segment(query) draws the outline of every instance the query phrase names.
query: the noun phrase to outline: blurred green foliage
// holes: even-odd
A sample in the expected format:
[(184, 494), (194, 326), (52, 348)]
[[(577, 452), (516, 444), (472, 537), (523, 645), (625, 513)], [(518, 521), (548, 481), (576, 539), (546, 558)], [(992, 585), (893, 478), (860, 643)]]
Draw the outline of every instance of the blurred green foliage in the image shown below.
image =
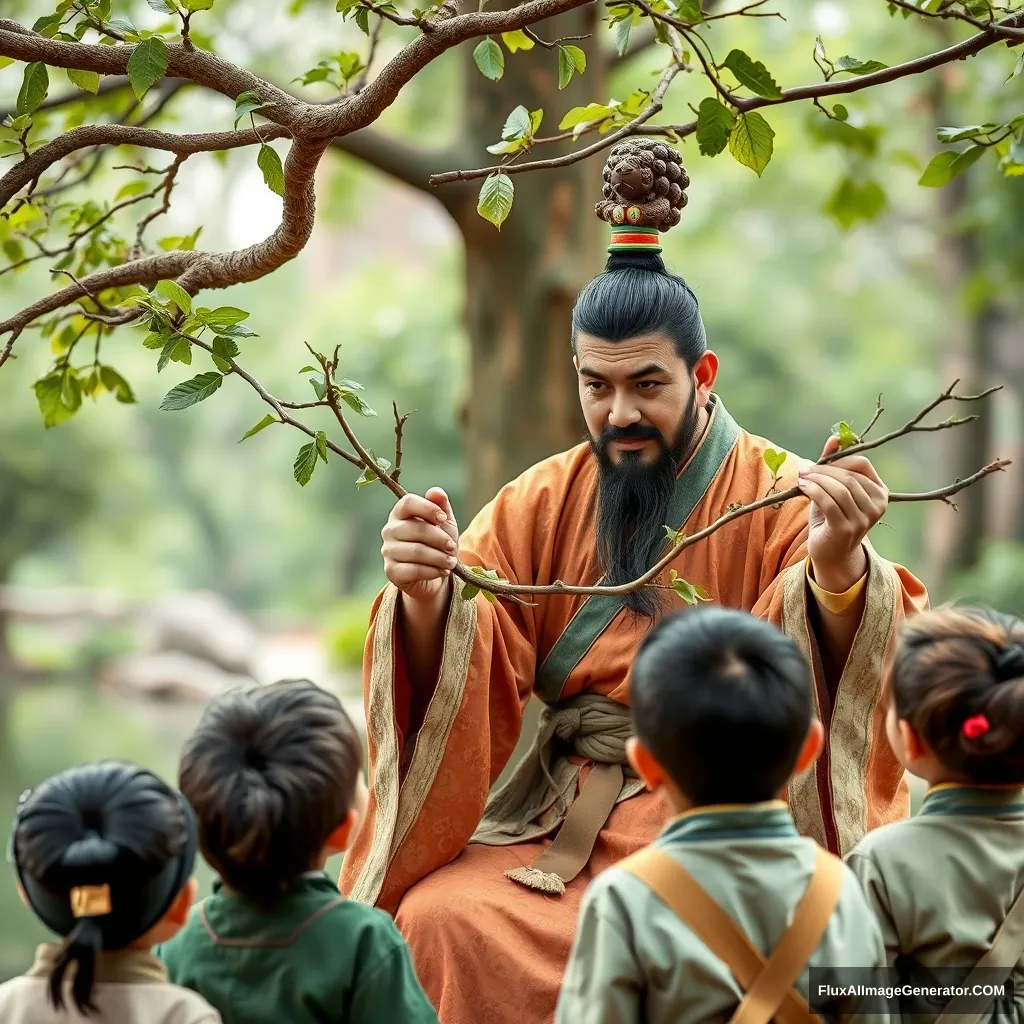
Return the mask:
[(324, 628), (325, 642), (330, 663), (337, 669), (356, 669), (361, 666), (372, 601), (359, 598), (351, 598), (340, 602), (332, 608)]

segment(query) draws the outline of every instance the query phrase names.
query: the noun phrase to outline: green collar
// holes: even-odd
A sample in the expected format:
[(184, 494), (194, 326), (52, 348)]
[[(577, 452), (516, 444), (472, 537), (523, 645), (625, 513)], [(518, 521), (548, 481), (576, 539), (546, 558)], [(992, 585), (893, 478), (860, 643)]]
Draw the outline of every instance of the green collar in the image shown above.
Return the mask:
[(1002, 789), (945, 784), (930, 789), (924, 798), (919, 814), (923, 816), (936, 815), (959, 816), (1010, 817), (1024, 816), (1024, 788)]
[(668, 843), (736, 839), (792, 838), (799, 835), (788, 807), (783, 801), (771, 801), (749, 805), (716, 805), (694, 809), (678, 816), (668, 823), (658, 838)]

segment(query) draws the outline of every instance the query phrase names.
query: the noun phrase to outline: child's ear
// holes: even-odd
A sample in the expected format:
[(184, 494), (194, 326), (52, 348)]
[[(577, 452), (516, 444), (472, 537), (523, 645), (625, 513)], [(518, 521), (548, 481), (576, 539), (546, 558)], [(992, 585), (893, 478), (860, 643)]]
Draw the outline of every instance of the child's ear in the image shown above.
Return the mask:
[(353, 839), (355, 830), (359, 824), (360, 816), (358, 809), (352, 808), (347, 813), (341, 824), (336, 827), (328, 837), (325, 844), (331, 851), (340, 852), (347, 850)]
[(666, 772), (646, 747), (635, 737), (630, 737), (627, 741), (625, 750), (628, 761), (638, 775), (652, 792), (662, 788), (669, 779)]
[(29, 900), (25, 891), (20, 881), (16, 881), (16, 886), (19, 897), (26, 906), (30, 906)]
[(183, 927), (187, 921), (190, 910), (198, 894), (198, 881), (193, 878), (187, 882), (173, 902), (166, 916), (167, 921), (179, 927)]
[(914, 762), (926, 756), (929, 752), (921, 737), (906, 720), (899, 720), (897, 725), (906, 756), (908, 762)]
[(820, 755), (824, 746), (824, 731), (821, 721), (813, 717), (793, 770), (793, 775), (797, 775), (809, 768)]

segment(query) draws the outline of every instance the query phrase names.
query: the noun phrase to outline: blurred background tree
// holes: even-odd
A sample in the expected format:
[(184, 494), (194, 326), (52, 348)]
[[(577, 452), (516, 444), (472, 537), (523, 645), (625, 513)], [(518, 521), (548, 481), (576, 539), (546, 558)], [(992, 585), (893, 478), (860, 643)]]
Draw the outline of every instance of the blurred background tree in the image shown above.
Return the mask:
[[(905, 420), (958, 374), (968, 390), (994, 383), (1006, 385), (960, 448), (949, 448), (956, 432), (885, 448), (876, 461), (890, 487), (911, 491), (946, 481), (996, 455), (1022, 456), (1024, 204), (1020, 177), (1004, 177), (995, 159), (983, 159), (942, 190), (917, 185), (939, 145), (933, 127), (1003, 121), (1021, 110), (1024, 75), (1009, 80), (1021, 50), (998, 46), (972, 61), (848, 97), (845, 125), (795, 103), (770, 111), (775, 155), (760, 177), (729, 159), (703, 156), (692, 137), (681, 148), (693, 185), (682, 225), (666, 236), (666, 259), (694, 287), (722, 367), (719, 389), (739, 422), (794, 451), (815, 456), (838, 418), (863, 425), (882, 390), (887, 422)], [(581, 437), (568, 343), (568, 315), (576, 291), (603, 263), (605, 231), (593, 215), (601, 157), (558, 171), (516, 176), (516, 205), (499, 232), (475, 214), (478, 182), (432, 191), (423, 186), (431, 172), (487, 165), (503, 119), (517, 103), (544, 108), (550, 130), (572, 105), (654, 87), (665, 57), (638, 33), (624, 59), (604, 29), (584, 41), (588, 71), (559, 93), (553, 56), (542, 47), (507, 55), (503, 79), (488, 83), (471, 63), (472, 44), (428, 66), (367, 135), (349, 135), (319, 170), (320, 211), (314, 236), (301, 256), (266, 280), (230, 289), (216, 300), (252, 311), (245, 364), (273, 393), (296, 398), (305, 341), (324, 352), (340, 342), (346, 374), (362, 382), (380, 417), (360, 423), (360, 436), (381, 452), (391, 445), (390, 401), (414, 412), (406, 430), (403, 483), (412, 490), (445, 485), (462, 524), (511, 474)], [(43, 431), (31, 386), (53, 358), (45, 343), (26, 336), (0, 375), (0, 578), (31, 594), (69, 587), (112, 591), (140, 605), (179, 591), (216, 588), (252, 618), (264, 638), (290, 644), (297, 660), (279, 674), (303, 673), (315, 646), (330, 684), (352, 697), (370, 602), (382, 583), (378, 534), (392, 499), (380, 486), (355, 490), (349, 467), (322, 467), (302, 491), (291, 477), (296, 439), (279, 427), (237, 444), (266, 409), (240, 381), (226, 382), (231, 397), (173, 415), (156, 408), (169, 386), (196, 371), (173, 363), (158, 377), (135, 332), (125, 331), (111, 342), (138, 404), (120, 404), (104, 395), (69, 423)], [(68, 634), (16, 619), (9, 628), (11, 656), (34, 680), (16, 691), (0, 741), (0, 808), (11, 808), (20, 789), (69, 764), (104, 755), (131, 756), (173, 778), (178, 747), (200, 705), (156, 706), (103, 685), (90, 651), (119, 652), (137, 641), (103, 626)], [(912, 567), (940, 599), (963, 596), (1024, 614), (1024, 520), (1018, 467), (960, 497), (961, 515), (944, 506), (895, 507), (872, 538), (882, 553)], [(814, 80), (813, 46), (892, 64), (946, 44), (937, 29), (916, 19), (890, 21), (882, 4), (819, 0), (805, 5), (775, 4), (787, 19), (745, 19), (710, 31), (719, 58), (735, 45), (763, 60), (783, 87)], [(219, 0), (207, 22), (217, 51), (281, 84), (337, 49), (357, 47), (365, 37), (326, 0), (295, 4), (288, 19), (272, 0)], [(202, 223), (204, 247), (234, 248), (258, 241), (277, 225), (281, 201), (265, 187), (251, 151), (192, 157), (160, 235), (186, 236)], [(23, 969), (40, 933), (9, 889), (0, 889), (0, 979)], [(161, 117), (176, 130), (230, 121), (230, 103), (185, 87), (171, 95)], [(25, 306), (51, 287), (46, 261), (0, 277), (0, 318)], [(679, 76), (662, 113), (665, 121), (686, 122), (709, 89), (695, 73)], [(87, 185), (97, 202), (113, 196), (130, 178), (104, 168)], [(15, 107), (23, 64), (0, 69), (0, 107)], [(30, 23), (49, 9), (35, 0), (7, 0), (2, 14)], [(590, 30), (576, 13), (541, 31), (547, 40)], [(327, 97), (326, 85), (295, 85), (305, 96)], [(143, 21), (145, 7), (125, 2), (118, 11)]]

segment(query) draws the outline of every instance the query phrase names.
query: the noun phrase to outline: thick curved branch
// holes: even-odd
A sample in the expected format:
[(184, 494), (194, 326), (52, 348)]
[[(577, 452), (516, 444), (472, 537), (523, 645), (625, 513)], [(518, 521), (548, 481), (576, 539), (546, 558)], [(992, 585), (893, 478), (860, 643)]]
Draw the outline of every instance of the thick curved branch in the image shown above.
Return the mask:
[[(207, 51), (187, 48), (180, 44), (167, 43), (168, 63), (166, 76), (183, 78), (234, 99), (244, 91), (256, 91), (263, 101), (274, 104), (261, 110), (262, 116), (295, 132), (301, 128), (310, 106), (297, 100), (285, 91)], [(15, 22), (0, 19), (0, 55), (27, 62), (41, 61), (49, 66), (90, 71), (105, 75), (126, 76), (128, 63), (135, 49), (135, 45), (105, 45), (63, 42), (29, 32)]]
[(267, 125), (258, 130), (233, 131), (181, 135), (133, 125), (100, 124), (84, 126), (70, 130), (39, 149), (0, 178), (0, 209), (23, 187), (37, 178), (56, 162), (78, 150), (98, 146), (128, 145), (171, 152), (179, 156), (187, 156), (195, 153), (219, 151), (253, 145), (288, 135), (287, 130), (277, 125)]
[[(780, 98), (770, 99), (760, 97), (742, 98), (730, 93), (730, 102), (741, 112), (798, 101), (852, 93), (925, 72), (958, 60), (964, 60), (1003, 40), (1003, 30), (1024, 25), (1024, 11), (1010, 17), (962, 42), (925, 56), (869, 74), (840, 81), (833, 81), (783, 90)], [(466, 181), (486, 177), (495, 173), (513, 174), (568, 166), (612, 147), (622, 138), (637, 134), (650, 116), (650, 106), (638, 118), (588, 147), (559, 157), (532, 161), (519, 164), (498, 165), (466, 171), (452, 171), (434, 175), (430, 183), (437, 184), (459, 180)], [(645, 134), (666, 134), (681, 138), (691, 135), (697, 130), (697, 120), (683, 124), (647, 126), (643, 128)]]

